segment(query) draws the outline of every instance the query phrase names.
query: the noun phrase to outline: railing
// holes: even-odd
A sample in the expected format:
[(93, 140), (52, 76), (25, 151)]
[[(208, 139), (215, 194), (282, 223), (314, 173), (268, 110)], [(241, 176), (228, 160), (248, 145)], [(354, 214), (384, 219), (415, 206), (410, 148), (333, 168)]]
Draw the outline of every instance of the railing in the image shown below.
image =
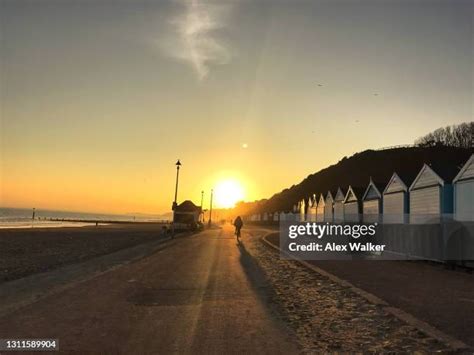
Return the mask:
[(377, 151), (381, 151), (385, 150), (401, 148), (410, 148), (418, 146), (415, 144), (405, 144), (403, 145), (397, 145), (385, 147), (374, 149), (373, 150)]

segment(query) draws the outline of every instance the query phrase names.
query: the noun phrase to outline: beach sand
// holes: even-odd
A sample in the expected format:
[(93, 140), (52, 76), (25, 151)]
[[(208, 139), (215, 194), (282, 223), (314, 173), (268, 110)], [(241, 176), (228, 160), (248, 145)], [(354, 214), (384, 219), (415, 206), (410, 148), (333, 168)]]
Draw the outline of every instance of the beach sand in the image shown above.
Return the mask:
[(162, 230), (163, 224), (114, 224), (82, 227), (50, 228), (0, 229), (0, 283), (24, 277), (36, 273), (48, 271), (64, 265), (75, 263), (110, 253), (139, 244), (153, 241), (164, 237)]

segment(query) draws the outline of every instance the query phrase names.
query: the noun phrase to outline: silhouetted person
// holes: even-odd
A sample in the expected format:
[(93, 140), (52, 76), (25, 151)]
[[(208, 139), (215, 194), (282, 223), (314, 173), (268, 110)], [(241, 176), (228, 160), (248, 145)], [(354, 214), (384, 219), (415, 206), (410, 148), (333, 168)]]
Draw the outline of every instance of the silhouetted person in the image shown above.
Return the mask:
[(240, 232), (243, 225), (243, 222), (240, 216), (239, 216), (235, 219), (234, 223), (235, 229), (235, 235), (237, 236), (237, 240), (239, 240), (240, 236)]

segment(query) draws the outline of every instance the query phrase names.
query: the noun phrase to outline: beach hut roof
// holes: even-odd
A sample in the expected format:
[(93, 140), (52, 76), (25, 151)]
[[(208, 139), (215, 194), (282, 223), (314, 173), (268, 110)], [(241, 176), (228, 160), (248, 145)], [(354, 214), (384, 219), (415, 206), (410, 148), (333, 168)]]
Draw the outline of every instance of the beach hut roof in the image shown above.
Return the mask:
[(335, 201), (344, 201), (347, 190), (347, 188), (343, 188), (339, 187), (337, 190), (337, 191), (334, 198)]
[(329, 201), (334, 201), (335, 192), (331, 191), (328, 191), (325, 199), (326, 201), (331, 200)]
[(444, 185), (444, 181), (443, 178), (438, 175), (429, 165), (425, 164), (423, 166), (414, 180), (410, 186), (410, 191), (415, 187), (417, 183), (425, 172), (426, 171), (433, 175), (434, 177), (440, 185)]
[(201, 207), (195, 205), (192, 201), (188, 200), (185, 200), (175, 208), (175, 211), (180, 212), (201, 212)]
[(436, 161), (428, 164), (424, 164), (416, 177), (410, 186), (410, 190), (414, 188), (417, 182), (425, 171), (429, 171), (437, 179), (439, 184), (443, 185), (446, 183), (451, 183), (463, 166), (459, 163), (459, 159), (454, 159), (450, 162), (438, 162)]
[(365, 189), (364, 187), (354, 187), (350, 185), (346, 194), (345, 198), (343, 202), (346, 203), (351, 196), (354, 196), (357, 201), (360, 201), (363, 195), (364, 195)]
[(403, 185), (407, 186), (407, 189), (413, 182), (418, 175), (420, 171), (420, 167), (407, 164), (407, 166), (404, 166), (396, 171), (392, 175), (387, 186), (391, 183), (393, 179), (395, 174), (396, 174)]
[(394, 182), (398, 182), (401, 186), (403, 190), (404, 191), (408, 191), (409, 187), (414, 179), (409, 179), (410, 183), (406, 183), (399, 175), (398, 173), (394, 172), (391, 177), (389, 181), (385, 187), (383, 191), (383, 195), (387, 193), (389, 188)]
[(459, 161), (459, 158), (450, 162), (442, 163), (435, 161), (428, 164), (432, 170), (436, 172), (436, 174), (442, 178), (446, 183), (451, 183), (457, 175), (463, 166), (463, 162)]
[(362, 200), (366, 200), (367, 196), (368, 198), (368, 193), (369, 193), (371, 189), (373, 189), (378, 197), (379, 198), (381, 198), (384, 185), (380, 182), (376, 182), (371, 179), (373, 178), (371, 178), (367, 187), (363, 195)]
[(323, 205), (325, 204), (325, 200), (324, 195), (325, 194), (321, 193), (319, 195), (318, 201), (318, 205), (322, 204)]
[(464, 165), (454, 179), (453, 182), (457, 182), (458, 181), (464, 177), (464, 175), (469, 167), (474, 164), (474, 154), (473, 154)]

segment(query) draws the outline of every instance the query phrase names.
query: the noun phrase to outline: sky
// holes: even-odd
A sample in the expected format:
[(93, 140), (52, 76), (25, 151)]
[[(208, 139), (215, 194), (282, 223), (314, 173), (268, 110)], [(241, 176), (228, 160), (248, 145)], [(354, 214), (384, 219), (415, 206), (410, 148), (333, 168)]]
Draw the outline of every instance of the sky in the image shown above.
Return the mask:
[(208, 202), (210, 189), (227, 180), (238, 181), (247, 201), (265, 198), (358, 151), (408, 143), (439, 127), (473, 120), (473, 2), (469, 0), (400, 0), (230, 1), (208, 2), (199, 0), (175, 1), (0, 0), (0, 206), (120, 213), (162, 213), (170, 210), (174, 195), (175, 161), (182, 159), (178, 200), (191, 199), (199, 205), (202, 189)]

